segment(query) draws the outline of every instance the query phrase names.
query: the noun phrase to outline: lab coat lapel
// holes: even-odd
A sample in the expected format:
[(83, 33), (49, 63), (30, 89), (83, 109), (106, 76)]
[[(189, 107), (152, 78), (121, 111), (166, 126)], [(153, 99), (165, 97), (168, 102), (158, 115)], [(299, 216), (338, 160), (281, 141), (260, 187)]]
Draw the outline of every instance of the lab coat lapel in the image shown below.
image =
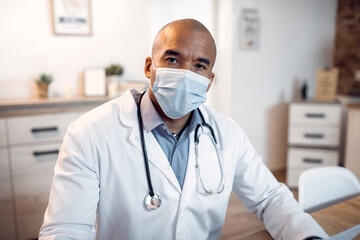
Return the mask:
[(140, 135), (138, 123), (137, 119), (137, 106), (135, 101), (129, 89), (124, 94), (120, 99), (119, 108), (119, 118), (121, 123), (128, 127), (130, 132), (128, 138), (130, 142), (138, 151), (142, 153), (142, 149)]
[(157, 141), (152, 133), (144, 131), (144, 135), (146, 143), (147, 149), (147, 151), (150, 164), (151, 163), (163, 173), (177, 190), (181, 193), (181, 189), (177, 179), (167, 158), (161, 147)]

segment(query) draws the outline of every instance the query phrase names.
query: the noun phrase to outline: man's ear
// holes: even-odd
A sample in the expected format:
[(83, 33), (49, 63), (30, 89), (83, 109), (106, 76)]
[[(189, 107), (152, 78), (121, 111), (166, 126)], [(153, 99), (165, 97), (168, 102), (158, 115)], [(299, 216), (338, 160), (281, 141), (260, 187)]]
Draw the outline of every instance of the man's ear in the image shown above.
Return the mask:
[(209, 85), (208, 84), (207, 93), (209, 91), (212, 85), (215, 75), (215, 73), (212, 73)]
[(150, 71), (152, 63), (152, 58), (148, 56), (145, 61), (144, 71), (145, 75), (149, 80), (150, 78), (150, 74), (151, 76)]

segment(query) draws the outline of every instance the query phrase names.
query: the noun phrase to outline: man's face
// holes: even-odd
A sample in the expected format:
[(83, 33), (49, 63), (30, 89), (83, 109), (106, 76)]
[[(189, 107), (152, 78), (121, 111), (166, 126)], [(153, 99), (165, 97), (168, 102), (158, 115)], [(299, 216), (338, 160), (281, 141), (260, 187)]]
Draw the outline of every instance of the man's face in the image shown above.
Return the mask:
[[(154, 44), (154, 49), (152, 58), (148, 57), (146, 60), (145, 69), (145, 73), (148, 78), (150, 78), (150, 84), (153, 85), (156, 71), (153, 64), (157, 67), (161, 67), (183, 69), (189, 70), (206, 77), (212, 82), (214, 75), (212, 71), (215, 59), (215, 49), (211, 38), (208, 33), (199, 31), (189, 31), (188, 29), (177, 26), (168, 29), (158, 36)], [(208, 89), (209, 90), (211, 84), (210, 82)]]

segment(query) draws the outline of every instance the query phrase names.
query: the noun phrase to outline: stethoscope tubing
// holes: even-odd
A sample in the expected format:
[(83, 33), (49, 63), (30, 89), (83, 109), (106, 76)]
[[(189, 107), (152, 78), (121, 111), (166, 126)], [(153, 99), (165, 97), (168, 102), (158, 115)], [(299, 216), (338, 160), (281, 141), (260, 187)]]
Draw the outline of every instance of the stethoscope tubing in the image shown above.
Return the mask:
[(137, 111), (140, 134), (142, 145), (143, 154), (144, 158), (144, 162), (146, 173), (147, 182), (149, 191), (149, 195), (153, 198), (155, 194), (154, 193), (152, 182), (150, 174), (149, 163), (147, 153), (144, 136), (143, 131), (143, 123), (140, 108), (141, 101), (143, 96), (146, 92), (146, 91), (142, 93), (138, 99), (138, 111)]

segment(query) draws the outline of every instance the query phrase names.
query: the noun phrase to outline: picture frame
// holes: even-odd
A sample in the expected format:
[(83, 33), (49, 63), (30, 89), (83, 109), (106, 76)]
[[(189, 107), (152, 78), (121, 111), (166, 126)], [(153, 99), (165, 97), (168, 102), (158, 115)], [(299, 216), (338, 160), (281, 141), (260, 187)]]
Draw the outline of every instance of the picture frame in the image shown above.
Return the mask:
[(242, 9), (241, 16), (239, 23), (239, 48), (243, 50), (254, 50), (258, 49), (259, 45), (259, 39), (260, 25), (259, 14), (257, 9)]
[(106, 96), (107, 92), (106, 91), (106, 77), (105, 70), (106, 69), (98, 67), (100, 68), (86, 68), (84, 72), (84, 81), (83, 86), (84, 84), (84, 90), (83, 92), (85, 97), (101, 97)]
[(91, 13), (90, 7), (91, 3), (90, 0), (50, 0), (51, 2), (53, 29), (54, 35), (92, 35)]
[(339, 71), (340, 70), (336, 67), (332, 67), (334, 68), (330, 68), (318, 69), (317, 76), (316, 85), (315, 100), (320, 101), (334, 101), (336, 100)]

